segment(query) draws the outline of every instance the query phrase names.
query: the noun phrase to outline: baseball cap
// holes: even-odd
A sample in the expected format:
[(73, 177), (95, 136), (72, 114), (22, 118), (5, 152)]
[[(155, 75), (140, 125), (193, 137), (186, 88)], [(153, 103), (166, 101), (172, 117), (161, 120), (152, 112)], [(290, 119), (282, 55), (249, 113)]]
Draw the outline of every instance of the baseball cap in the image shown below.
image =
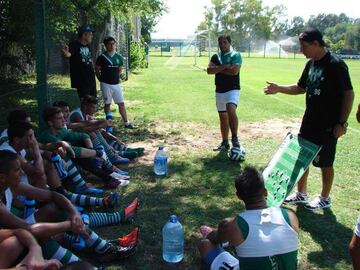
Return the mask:
[(81, 37), (82, 35), (83, 34), (89, 32), (93, 32), (94, 34), (95, 30), (93, 29), (88, 25), (85, 25), (78, 28), (78, 36)]
[(309, 27), (310, 28), (306, 28), (301, 34), (300, 32), (299, 39), (301, 41), (309, 42), (318, 41), (323, 47), (325, 44), (325, 43), (323, 39), (323, 35), (322, 34), (317, 28)]

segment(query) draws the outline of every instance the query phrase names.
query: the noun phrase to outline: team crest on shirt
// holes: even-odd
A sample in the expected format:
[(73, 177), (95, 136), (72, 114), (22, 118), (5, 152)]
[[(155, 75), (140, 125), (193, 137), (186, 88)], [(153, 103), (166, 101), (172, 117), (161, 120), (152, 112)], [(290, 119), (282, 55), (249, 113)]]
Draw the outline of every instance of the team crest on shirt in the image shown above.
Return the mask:
[(312, 65), (311, 66), (308, 73), (307, 84), (306, 89), (309, 96), (309, 97), (316, 96), (320, 96), (321, 94), (321, 89), (320, 85), (323, 80), (324, 80), (323, 73), (324, 69), (319, 67), (314, 67), (316, 66)]

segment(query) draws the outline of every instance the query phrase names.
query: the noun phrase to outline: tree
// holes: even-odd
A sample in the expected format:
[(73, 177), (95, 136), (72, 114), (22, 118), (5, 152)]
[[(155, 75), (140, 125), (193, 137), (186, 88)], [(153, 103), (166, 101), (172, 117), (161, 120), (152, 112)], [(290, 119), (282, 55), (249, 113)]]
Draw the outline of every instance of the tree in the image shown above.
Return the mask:
[(290, 37), (299, 35), (304, 29), (305, 27), (305, 22), (303, 18), (299, 16), (295, 16), (291, 21), (290, 26), (289, 24), (289, 28), (286, 32), (286, 35), (290, 36), (292, 36)]

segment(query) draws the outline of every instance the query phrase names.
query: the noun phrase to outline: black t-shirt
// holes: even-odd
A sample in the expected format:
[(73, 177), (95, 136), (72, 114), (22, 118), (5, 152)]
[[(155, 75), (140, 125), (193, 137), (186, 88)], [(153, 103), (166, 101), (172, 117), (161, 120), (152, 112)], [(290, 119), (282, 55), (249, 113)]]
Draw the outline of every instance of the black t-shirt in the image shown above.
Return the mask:
[(69, 43), (69, 52), (71, 53), (70, 62), (70, 69), (71, 87), (76, 88), (91, 88), (96, 85), (95, 76), (92, 59), (92, 54), (90, 49), (88, 45), (83, 45), (77, 40)]
[(120, 75), (119, 74), (120, 68), (124, 63), (123, 58), (119, 53), (115, 52), (112, 56), (108, 55), (109, 54), (104, 53), (97, 58), (96, 62), (96, 66), (100, 66), (101, 68), (100, 79), (99, 77), (100, 82), (102, 82), (113, 85), (115, 84), (119, 84), (120, 79)]
[(344, 92), (348, 90), (352, 90), (352, 85), (347, 66), (344, 61), (328, 52), (322, 59), (317, 61), (311, 60), (307, 63), (300, 79), (299, 78), (298, 86), (306, 90), (306, 108), (302, 123), (302, 129), (311, 130), (315, 132), (331, 131), (339, 121), (340, 117)]
[[(239, 73), (236, 75), (229, 75), (220, 73), (216, 73), (218, 74), (215, 74), (215, 78), (216, 92), (219, 93), (223, 93), (228, 92), (228, 91), (237, 89), (240, 90), (240, 84)], [(241, 64), (241, 57), (239, 53), (237, 52), (230, 52), (229, 54), (223, 57), (222, 58), (223, 64)], [(221, 65), (220, 59), (218, 54), (214, 54), (210, 60), (213, 64), (217, 65)]]

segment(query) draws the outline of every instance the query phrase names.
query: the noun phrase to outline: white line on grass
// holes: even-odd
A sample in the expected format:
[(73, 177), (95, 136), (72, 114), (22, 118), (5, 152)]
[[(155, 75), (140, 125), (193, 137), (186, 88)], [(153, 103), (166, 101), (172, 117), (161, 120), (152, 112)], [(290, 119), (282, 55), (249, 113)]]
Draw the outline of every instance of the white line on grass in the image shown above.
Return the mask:
[[(281, 102), (292, 106), (300, 110), (304, 111), (305, 109), (304, 107), (296, 105), (290, 102), (284, 100), (279, 97), (274, 95), (271, 95), (269, 96)], [(348, 127), (349, 130), (358, 134), (360, 134), (360, 130), (356, 128), (350, 127)]]

